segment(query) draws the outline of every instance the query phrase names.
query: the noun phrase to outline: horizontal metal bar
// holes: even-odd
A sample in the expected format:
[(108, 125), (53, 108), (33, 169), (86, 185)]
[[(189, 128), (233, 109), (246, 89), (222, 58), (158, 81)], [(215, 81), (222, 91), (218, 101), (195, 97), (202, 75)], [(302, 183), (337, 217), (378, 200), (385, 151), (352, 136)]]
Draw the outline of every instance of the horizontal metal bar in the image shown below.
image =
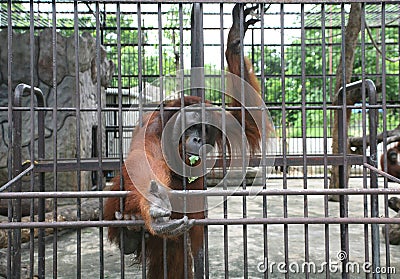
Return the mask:
[[(170, 191), (171, 195), (186, 196), (265, 196), (302, 195), (383, 195), (389, 195), (400, 194), (400, 188), (351, 188), (329, 189), (274, 189), (252, 190), (249, 186), (249, 190), (235, 189), (220, 190), (212, 187), (210, 190), (190, 190), (182, 191), (174, 190)], [(0, 199), (18, 199), (41, 198), (95, 198), (118, 197), (126, 197), (131, 191), (83, 191), (77, 192), (69, 191), (67, 192), (6, 192), (0, 193)]]
[[(334, 165), (343, 165), (344, 163), (343, 155), (339, 154), (329, 154), (327, 155), (289, 155), (284, 158), (276, 156), (275, 159), (274, 165), (279, 166), (283, 166), (283, 162), (285, 161), (287, 166), (303, 166), (305, 160), (306, 166), (315, 166)], [(354, 165), (363, 165), (363, 155), (347, 155), (347, 163)], [(325, 164), (325, 159), (327, 160)], [(266, 159), (269, 160), (269, 158)]]
[(206, 191), (192, 190), (183, 191), (173, 190), (171, 192), (172, 195), (189, 196), (257, 196), (275, 196), (312, 195), (373, 195), (389, 195), (400, 194), (400, 188), (351, 188), (319, 189), (274, 189), (252, 190), (250, 186), (247, 187), (251, 190), (241, 190), (242, 189), (234, 190), (217, 190), (212, 188)]
[[(287, 110), (299, 110), (303, 109), (310, 110), (317, 110), (322, 108), (323, 104), (316, 104), (309, 101), (304, 108), (302, 105), (290, 104), (286, 103), (286, 106), (281, 105), (277, 105), (269, 103), (267, 107), (268, 110), (282, 110), (283, 106)], [(125, 107), (121, 107), (123, 112), (138, 112), (139, 108), (139, 104), (129, 104)], [(149, 105), (143, 104), (143, 111), (149, 112), (158, 111), (160, 108), (156, 105)], [(119, 108), (111, 104), (107, 104), (109, 105), (101, 110), (104, 112), (112, 112), (119, 111)], [(63, 112), (76, 112), (76, 108), (72, 107), (59, 107), (56, 111)], [(379, 104), (373, 105), (367, 104), (364, 109), (383, 109), (383, 105)], [(49, 112), (55, 109), (51, 107), (34, 107), (34, 111), (47, 111)], [(326, 105), (326, 110), (338, 110), (343, 108), (343, 106), (337, 105)], [(88, 108), (82, 107), (84, 108), (80, 108), (80, 112), (95, 112), (98, 110), (94, 107)], [(217, 106), (211, 106), (204, 109), (206, 111), (221, 111), (221, 108)], [(15, 107), (12, 111), (30, 111), (31, 107)], [(347, 105), (346, 108), (351, 109), (360, 109), (364, 108), (360, 105), (354, 104), (356, 105)], [(400, 108), (400, 105), (396, 104), (386, 105), (386, 109)], [(228, 111), (236, 111), (241, 109), (241, 107), (226, 107), (225, 110)], [(176, 111), (182, 109), (179, 107), (165, 107), (165, 110), (172, 111)], [(246, 107), (246, 110), (254, 110), (258, 111), (262, 109), (259, 107)], [(9, 108), (5, 107), (0, 107), (0, 111), (5, 111)], [(197, 110), (194, 107), (193, 110)], [(202, 108), (197, 109), (201, 110)]]
[(78, 191), (80, 192), (74, 191), (67, 191), (65, 192), (8, 192), (0, 193), (0, 199), (17, 199), (40, 198), (95, 198), (116, 197), (126, 197), (131, 191)]
[[(79, 169), (81, 171), (91, 171), (98, 170), (98, 159), (96, 158), (85, 159), (81, 158), (79, 164), (76, 159), (63, 159), (57, 160), (57, 171), (75, 171)], [(52, 160), (40, 160), (35, 166), (35, 172), (53, 172), (54, 161)], [(115, 170), (119, 169), (119, 159), (115, 158), (116, 159), (106, 159), (102, 158), (102, 170)]]
[(250, 225), (273, 224), (302, 224), (300, 225), (309, 224), (374, 224), (396, 224), (400, 223), (400, 218), (379, 218), (375, 217), (371, 218), (350, 217), (339, 218), (331, 217), (290, 217), (286, 218), (282, 217), (271, 217), (267, 218), (248, 218), (226, 219), (196, 219), (194, 223), (196, 225), (241, 225), (246, 224)]
[[(285, 159), (288, 166), (303, 166), (305, 159), (307, 166), (323, 166), (325, 163), (325, 156), (327, 160), (327, 165), (343, 165), (344, 163), (343, 155), (337, 154), (333, 155), (310, 155), (306, 156), (300, 155), (287, 156)], [(78, 163), (76, 159), (61, 159), (57, 161), (57, 171), (74, 171), (78, 169)], [(98, 159), (94, 158), (86, 159), (81, 158), (79, 165), (79, 170), (84, 171), (93, 171), (98, 169)], [(39, 160), (35, 166), (35, 172), (52, 172), (54, 162), (51, 160)], [(102, 170), (117, 170), (120, 166), (120, 162), (118, 158), (112, 159), (102, 159)], [(350, 155), (346, 158), (348, 163), (354, 165), (363, 165), (363, 155)], [(269, 162), (274, 162), (274, 166), (282, 166), (284, 159), (278, 156), (274, 157), (267, 156), (266, 159)], [(249, 161), (249, 166), (255, 167), (261, 165), (261, 156), (254, 156)], [(215, 167), (223, 167), (223, 159), (218, 157), (215, 161)], [(226, 160), (226, 165), (230, 166), (230, 159)]]
[[(222, 219), (194, 219), (194, 225), (258, 225), (273, 224), (277, 225), (288, 224), (356, 224), (396, 224), (400, 223), (400, 218), (381, 217), (383, 218), (371, 217), (366, 218), (354, 217), (337, 218), (331, 217), (290, 217), (286, 218), (282, 217), (271, 217), (267, 218), (244, 218)], [(145, 221), (141, 220), (118, 221), (120, 220), (106, 221), (102, 221), (87, 221), (45, 222), (7, 222), (0, 223), (0, 229), (39, 228), (73, 228), (96, 227), (106, 227), (143, 226)]]
[[(377, 3), (377, 0), (354, 0), (350, 1), (334, 0), (324, 1), (326, 0), (269, 0), (267, 4), (299, 4), (303, 3), (307, 4), (328, 3), (336, 4), (357, 2), (360, 3)], [(265, 3), (265, 0), (251, 0), (253, 1), (239, 0), (197, 0), (196, 3), (245, 3), (243, 4), (252, 3)], [(141, 0), (140, 3), (152, 3), (150, 4), (159, 3), (185, 3), (185, 1), (179, 0)], [(109, 2), (113, 3), (118, 2), (122, 3), (125, 2), (133, 2), (130, 0), (122, 0), (118, 1), (112, 0), (89, 0), (85, 2), (98, 2), (102, 3)], [(400, 3), (400, 1), (394, 0), (387, 0), (385, 1), (380, 1), (378, 2), (392, 3), (392, 4), (396, 3)]]

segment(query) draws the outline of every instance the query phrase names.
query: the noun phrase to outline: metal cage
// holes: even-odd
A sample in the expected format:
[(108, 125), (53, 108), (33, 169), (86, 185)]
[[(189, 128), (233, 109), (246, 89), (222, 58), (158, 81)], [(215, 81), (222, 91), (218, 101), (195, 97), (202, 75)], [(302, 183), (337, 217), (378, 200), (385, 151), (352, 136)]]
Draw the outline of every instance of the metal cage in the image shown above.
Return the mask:
[[(107, 240), (107, 227), (144, 227), (143, 220), (104, 220), (104, 200), (111, 197), (126, 198), (130, 191), (110, 191), (111, 179), (121, 172), (128, 153), (133, 130), (148, 112), (164, 110), (163, 101), (190, 95), (199, 96), (217, 108), (228, 110), (225, 98), (220, 93), (226, 90), (227, 66), (225, 55), (234, 4), (257, 5), (256, 22), (246, 32), (241, 24), (240, 59), (249, 58), (260, 85), (261, 97), (271, 116), (276, 137), (268, 141), (263, 128), (261, 150), (235, 171), (239, 178), (224, 180), (230, 158), (228, 150), (214, 154), (214, 168), (206, 175), (203, 191), (192, 191), (188, 183), (183, 191), (173, 190), (172, 194), (185, 197), (200, 195), (206, 200), (205, 218), (194, 220), (194, 225), (204, 227), (202, 252), (192, 260), (196, 263), (192, 272), (185, 261), (185, 278), (395, 278), (400, 270), (398, 245), (399, 219), (395, 212), (400, 180), (389, 173), (391, 163), (386, 155), (400, 140), (399, 124), (400, 94), (400, 1), (394, 1), (283, 1), (255, 2), (233, 1), (39, 1), (0, 1), (0, 89), (1, 145), (0, 230), (0, 278), (146, 278), (147, 263), (134, 264), (134, 260)], [(230, 110), (260, 111), (266, 115), (263, 107), (246, 107), (242, 106)], [(139, 240), (144, 252), (148, 233), (143, 229)], [(184, 252), (189, 254), (190, 244), (186, 240)], [(167, 257), (165, 252), (161, 264), (166, 268)], [(221, 124), (224, 135), (231, 128)], [(159, 278), (168, 278), (165, 271)], [(242, 133), (243, 150), (246, 140)]]

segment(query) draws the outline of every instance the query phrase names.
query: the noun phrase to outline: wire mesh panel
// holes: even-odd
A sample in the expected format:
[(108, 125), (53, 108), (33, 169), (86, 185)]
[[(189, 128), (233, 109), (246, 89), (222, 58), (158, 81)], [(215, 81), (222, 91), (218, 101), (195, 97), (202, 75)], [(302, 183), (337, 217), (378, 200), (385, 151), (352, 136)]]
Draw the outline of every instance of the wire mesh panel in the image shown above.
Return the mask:
[(398, 226), (400, 167), (398, 160), (400, 149), (399, 114), (400, 102), (399, 15), (400, 3), (393, 1), (342, 2), (308, 1), (233, 2), (91, 1), (0, 1), (0, 106), (1, 130), (0, 159), (0, 278), (350, 278), (398, 278), (400, 253), (395, 245), (400, 244)]

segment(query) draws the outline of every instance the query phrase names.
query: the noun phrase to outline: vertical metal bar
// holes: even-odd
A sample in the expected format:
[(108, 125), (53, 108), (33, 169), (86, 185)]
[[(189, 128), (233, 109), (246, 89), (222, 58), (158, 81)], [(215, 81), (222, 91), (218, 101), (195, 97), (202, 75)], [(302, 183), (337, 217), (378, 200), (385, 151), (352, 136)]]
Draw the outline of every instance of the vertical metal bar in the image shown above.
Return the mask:
[[(57, 152), (58, 141), (57, 126), (57, 117), (58, 113), (57, 109), (58, 105), (57, 78), (57, 24), (56, 5), (56, 1), (54, 0), (52, 2), (52, 57), (53, 83), (54, 101), (52, 111), (52, 118), (53, 140), (53, 191), (57, 192), (58, 190), (57, 179), (58, 181), (58, 168), (57, 163), (58, 159)], [(53, 277), (57, 278), (58, 246), (58, 234), (57, 230), (54, 230), (53, 239)], [(58, 202), (56, 197), (53, 201), (54, 207), (53, 216), (53, 220), (57, 222), (58, 210)]]
[[(38, 231), (38, 276), (40, 279), (45, 278), (45, 228), (39, 228)], [(45, 124), (45, 111), (38, 111), (38, 159), (45, 159), (45, 130), (44, 132)], [(43, 222), (45, 219), (45, 198), (39, 198), (38, 203), (38, 222)], [(45, 189), (45, 172), (40, 172), (39, 175), (39, 191), (44, 193)], [(45, 106), (43, 98), (43, 103), (40, 105), (43, 107)]]
[[(118, 134), (119, 136), (118, 141), (119, 157), (120, 189), (121, 191), (124, 190), (124, 179), (122, 174), (123, 172), (123, 125), (122, 100), (122, 62), (121, 55), (122, 57), (121, 44), (121, 3), (117, 2), (116, 12), (117, 34), (117, 64), (118, 86)], [(124, 235), (123, 230), (120, 230), (120, 263), (121, 279), (125, 278), (125, 258), (124, 247), (125, 239)], [(123, 213), (124, 211), (124, 198), (120, 197), (120, 212)]]
[[(12, 147), (13, 165), (13, 173), (14, 177), (21, 173), (22, 169), (21, 159), (22, 153), (21, 137), (22, 131), (22, 111), (18, 110), (13, 110), (13, 143)], [(12, 248), (9, 254), (9, 258), (13, 260), (10, 267), (10, 278), (20, 278), (21, 274), (21, 245), (22, 241), (21, 234), (21, 228), (15, 230), (14, 228), (11, 242)], [(23, 84), (19, 84), (15, 89), (12, 101), (13, 108), (17, 108), (21, 106), (21, 100), (24, 93), (31, 92), (31, 109), (30, 107), (31, 117), (34, 112), (33, 109), (33, 92), (36, 94), (38, 105), (43, 107), (44, 99), (40, 90), (34, 89), (30, 86)], [(21, 222), (22, 213), (21, 208), (21, 199), (19, 198), (13, 202), (12, 214), (13, 212), (12, 219), (8, 222)], [(21, 180), (18, 180), (14, 183), (13, 192), (22, 192), (22, 184)], [(33, 263), (30, 263), (30, 268), (33, 268), (34, 254), (33, 255), (34, 248), (33, 243), (31, 243), (30, 252), (30, 259)], [(33, 215), (33, 205), (31, 205), (31, 215)], [(31, 124), (31, 130), (34, 123), (34, 117), (32, 117), (33, 124)], [(31, 142), (34, 141), (34, 136), (31, 135)], [(31, 151), (31, 158), (35, 153)], [(30, 187), (34, 187), (32, 183)], [(32, 160), (32, 165), (34, 160)]]
[[(305, 39), (306, 41), (305, 25), (304, 4), (301, 4), (301, 88), (302, 92), (301, 97), (302, 106), (301, 104), (302, 124), (302, 148), (303, 154), (307, 154), (307, 123), (306, 100), (306, 73), (305, 69), (306, 65), (305, 62), (306, 54), (306, 50)], [(309, 257), (309, 229), (308, 224), (304, 224), (304, 229), (305, 257), (305, 262), (310, 262)], [(308, 172), (307, 165), (307, 161), (303, 159), (303, 188), (306, 190), (308, 186), (307, 181)], [(303, 197), (303, 204), (304, 208), (303, 213), (304, 217), (308, 217), (308, 198), (305, 194)], [(309, 278), (309, 274), (308, 269), (305, 269), (305, 278)]]
[[(201, 97), (204, 102), (204, 49), (203, 26), (203, 4), (199, 3), (193, 3), (191, 19), (191, 59), (192, 69), (190, 73), (190, 95)], [(204, 251), (201, 247), (197, 255), (193, 255), (195, 278), (204, 278)], [(203, 140), (205, 143), (205, 115), (204, 106), (202, 106), (202, 134)], [(204, 242), (207, 248), (208, 239), (206, 234), (204, 234)], [(205, 169), (205, 164), (206, 160), (204, 160), (203, 166)], [(201, 156), (205, 158), (206, 153)], [(204, 179), (204, 186), (206, 185), (205, 178)], [(186, 241), (183, 245), (187, 245)]]
[(144, 101), (142, 89), (143, 89), (142, 84), (143, 86), (143, 72), (142, 51), (143, 44), (142, 40), (143, 38), (142, 35), (142, 27), (141, 25), (142, 21), (141, 8), (141, 4), (137, 2), (137, 20), (138, 28), (137, 26), (138, 36), (138, 78), (139, 106), (139, 123), (142, 123), (143, 117), (143, 103)]
[(146, 244), (146, 234), (148, 234), (143, 228), (142, 231), (142, 235), (141, 239), (142, 239), (141, 243), (142, 249), (141, 251), (142, 255), (142, 278), (145, 279), (146, 277)]
[[(45, 278), (45, 228), (39, 228), (37, 237), (38, 249), (38, 264), (37, 275), (39, 279)], [(45, 159), (45, 111), (41, 110), (37, 112), (38, 118), (37, 124), (38, 126), (38, 159)], [(45, 219), (45, 198), (38, 198), (38, 222), (43, 222)], [(36, 88), (33, 88), (31, 92), (31, 95), (35, 94), (37, 102), (38, 107), (45, 107), (45, 102), (44, 97), (42, 92)], [(44, 193), (45, 189), (45, 173), (41, 172), (39, 175), (39, 191)], [(32, 51), (31, 64), (31, 81), (32, 87), (34, 83), (33, 79), (34, 55)], [(31, 24), (32, 30), (34, 25), (33, 10), (33, 3), (31, 8), (32, 14), (32, 20)], [(34, 30), (31, 31), (31, 41), (34, 46)], [(34, 177), (35, 170), (32, 174), (33, 178)], [(32, 163), (34, 158), (31, 158)]]
[[(343, 157), (344, 164), (339, 167), (339, 184), (341, 188), (347, 188), (347, 157), (347, 137), (346, 133), (347, 129), (346, 124), (347, 115), (346, 106), (346, 73), (345, 40), (345, 13), (344, 2), (341, 5), (341, 22), (342, 40), (341, 44), (342, 70), (342, 77), (343, 89), (341, 99), (339, 96), (339, 102), (342, 107), (338, 114), (338, 138), (339, 152)], [(343, 251), (348, 255), (342, 262), (342, 268), (343, 266), (342, 275), (342, 279), (348, 278), (348, 273), (345, 272), (345, 268), (348, 261), (349, 254), (348, 229), (348, 224), (340, 224), (341, 247), (341, 251)], [(348, 195), (340, 195), (340, 218), (347, 217), (348, 211)]]
[[(13, 116), (13, 105), (12, 82), (12, 77), (11, 79), (12, 71), (12, 52), (13, 54), (12, 47), (13, 32), (12, 25), (12, 5), (11, 1), (7, 1), (7, 30), (8, 34), (7, 39), (7, 74), (8, 96), (8, 115), (9, 125), (8, 130), (9, 146), (7, 162), (8, 164), (8, 180), (12, 180), (14, 171), (13, 166), (13, 149), (12, 147), (14, 143), (13, 136), (13, 132), (15, 128)], [(12, 243), (13, 235), (11, 229), (7, 231), (8, 240), (7, 243), (7, 278), (12, 278), (12, 265), (13, 267), (12, 260), (14, 253)], [(13, 212), (13, 200), (9, 198), (8, 205), (8, 222), (12, 222)]]
[(193, 3), (192, 13), (191, 18), (191, 67), (196, 69), (191, 71), (191, 95), (197, 96), (201, 97), (204, 96), (204, 50), (203, 17), (203, 4), (199, 3)]
[[(387, 147), (387, 114), (386, 83), (386, 32), (385, 28), (386, 24), (386, 17), (385, 8), (386, 4), (382, 1), (381, 12), (381, 35), (382, 65), (382, 78), (381, 82), (382, 88), (382, 113), (383, 135), (383, 146)], [(387, 224), (386, 227), (384, 238), (385, 237), (386, 267), (387, 268), (391, 267), (389, 239)], [(384, 205), (385, 217), (389, 217), (388, 199), (388, 195), (383, 195), (384, 201)], [(380, 251), (379, 234), (377, 239), (375, 234), (373, 236), (378, 244), (377, 251)], [(384, 188), (388, 188), (387, 178), (384, 181)], [(377, 206), (376, 208), (372, 208), (375, 214), (379, 214)], [(387, 276), (387, 279), (391, 277), (390, 272)], [(376, 157), (376, 162), (378, 161), (378, 157)]]
[[(137, 21), (138, 27), (137, 25), (138, 39), (138, 88), (139, 96), (138, 100), (139, 102), (138, 106), (139, 112), (139, 121), (140, 125), (142, 125), (143, 119), (143, 109), (142, 74), (142, 48), (142, 29), (141, 22), (142, 24), (141, 13), (141, 3), (137, 3), (136, 8), (137, 6)], [(146, 257), (146, 234), (148, 233), (143, 230), (142, 239), (142, 245), (141, 249), (142, 253), (142, 278), (146, 278), (146, 268), (147, 264)]]
[[(184, 51), (183, 28), (183, 4), (179, 3), (178, 9), (179, 27), (179, 56), (180, 60), (179, 67), (180, 72), (179, 77), (179, 87), (181, 91), (180, 93), (181, 105), (182, 109), (185, 105), (184, 99), (185, 89), (185, 77), (183, 69), (184, 69)], [(184, 278), (187, 279), (188, 277), (188, 248), (187, 250), (188, 233), (184, 231), (183, 238), (183, 253), (184, 261), (183, 265), (184, 271)], [(181, 121), (181, 128), (183, 132), (184, 130), (186, 119), (185, 114), (182, 114)], [(184, 197), (183, 208), (183, 212), (186, 213), (187, 209), (187, 202), (186, 197)], [(187, 189), (186, 179), (183, 179), (183, 190)], [(184, 165), (182, 161), (183, 177), (186, 177), (186, 173)], [(185, 154), (185, 146), (186, 145), (182, 144), (182, 154)], [(184, 131), (182, 137), (186, 137)]]
[[(375, 167), (377, 167), (377, 108), (369, 108), (370, 144), (370, 164)], [(371, 224), (372, 248), (372, 270), (377, 270), (377, 268), (380, 268), (380, 245), (379, 224)], [(379, 217), (379, 210), (378, 195), (371, 195), (371, 217)], [(369, 91), (369, 105), (375, 105), (377, 104), (375, 87), (369, 85), (370, 90)], [(378, 188), (378, 177), (376, 172), (370, 172), (370, 188)], [(376, 273), (373, 276), (374, 279), (380, 278), (380, 274)]]
[[(370, 123), (369, 121), (370, 132), (370, 164), (375, 167), (377, 167), (377, 136), (376, 138), (377, 130), (377, 108), (370, 108), (369, 111)], [(380, 245), (379, 224), (371, 224), (372, 252), (372, 270), (377, 270), (377, 268), (380, 268)], [(371, 217), (379, 217), (379, 201), (377, 195), (371, 195)], [(376, 172), (370, 172), (370, 188), (378, 188), (378, 178)], [(385, 34), (384, 29), (385, 31), (384, 25), (382, 27), (382, 66), (385, 66), (385, 41), (384, 36)], [(385, 105), (385, 96), (386, 92), (383, 87), (385, 84), (385, 70), (386, 69), (382, 68), (382, 94), (383, 98), (382, 101)], [(377, 103), (376, 94), (369, 93), (369, 104), (374, 105)], [(381, 7), (382, 23), (384, 24), (385, 20), (384, 6), (383, 2)], [(376, 273), (373, 276), (374, 279), (380, 278), (380, 274)]]
[[(240, 64), (241, 92), (241, 109), (241, 118), (242, 132), (241, 141), (243, 153), (242, 164), (242, 177), (245, 177), (246, 169), (247, 168), (245, 156), (247, 155), (247, 140), (245, 132), (245, 109), (244, 104), (246, 104), (245, 99), (244, 79), (245, 75), (244, 71), (245, 71), (244, 45), (244, 37), (245, 33), (244, 26), (244, 4), (240, 4), (241, 6), (239, 16), (240, 25), (239, 23), (240, 37)], [(247, 225), (243, 224), (243, 274), (244, 278), (248, 278), (248, 256), (247, 233)], [(243, 196), (242, 217), (247, 219), (247, 198)], [(246, 179), (243, 179), (242, 185), (242, 189), (245, 190), (246, 188)]]
[[(34, 25), (34, 18), (33, 3), (31, 0), (30, 5), (29, 17), (30, 19), (29, 35), (30, 37), (30, 82), (31, 86), (30, 91), (30, 148), (30, 161), (33, 162), (35, 161), (35, 123), (34, 100), (34, 56), (35, 48)], [(30, 231), (30, 239), (29, 243), (30, 247), (30, 277), (32, 278), (34, 274), (34, 263), (35, 259), (34, 252), (34, 231), (33, 227)], [(35, 207), (35, 200), (36, 199), (32, 198), (30, 208), (30, 221), (34, 221)], [(34, 187), (35, 181), (35, 177), (32, 171), (30, 178), (30, 191), (35, 191)]]
[[(191, 71), (190, 94), (202, 98), (203, 103), (205, 99), (204, 84), (204, 47), (203, 24), (203, 4), (199, 3), (194, 3), (192, 8), (191, 21), (191, 65), (192, 69)], [(195, 278), (204, 278), (204, 250), (202, 246), (197, 255), (193, 255), (194, 264)], [(205, 128), (204, 121), (202, 121), (202, 139), (205, 143)], [(204, 233), (204, 245), (208, 248), (208, 244), (207, 233)], [(204, 106), (202, 106), (201, 115), (201, 119), (205, 120), (205, 111)], [(204, 190), (206, 187), (206, 177), (204, 177), (203, 183)], [(203, 160), (203, 172), (205, 169), (206, 160)], [(206, 158), (205, 150), (203, 150), (202, 158)], [(207, 231), (207, 226), (204, 226), (205, 232)], [(206, 200), (204, 200), (204, 204), (206, 204)], [(186, 241), (184, 245), (188, 245)]]
[(158, 39), (159, 43), (158, 48), (159, 62), (159, 66), (160, 94), (160, 110), (162, 126), (164, 127), (164, 119), (163, 115), (164, 109), (164, 101), (163, 103), (165, 96), (164, 97), (163, 67), (163, 39), (162, 30), (163, 26), (162, 19), (162, 7), (160, 2), (158, 5)]
[[(75, 138), (76, 146), (76, 153), (77, 167), (76, 171), (77, 183), (77, 190), (81, 192), (81, 126), (81, 103), (80, 84), (79, 53), (80, 46), (79, 45), (79, 26), (78, 1), (74, 1), (74, 39), (75, 49), (74, 53), (75, 57), (75, 86), (76, 106), (75, 110), (76, 116), (76, 134)], [(81, 268), (82, 259), (81, 254), (82, 249), (81, 242), (81, 229), (78, 227), (76, 231), (77, 243), (76, 274), (76, 278), (81, 279), (82, 266)], [(79, 197), (76, 201), (77, 205), (77, 221), (81, 220), (81, 200)]]
[[(227, 160), (226, 151), (227, 153), (226, 146), (226, 117), (225, 113), (226, 108), (226, 104), (225, 71), (225, 65), (224, 44), (225, 40), (224, 35), (224, 12), (223, 10), (224, 6), (221, 2), (219, 8), (220, 30), (220, 35), (221, 73), (221, 92), (223, 93), (221, 97), (222, 105), (222, 130), (222, 162), (223, 184), (223, 189), (226, 190), (227, 188), (227, 183), (225, 177), (227, 171), (227, 167), (226, 158)], [(223, 229), (224, 253), (224, 275), (225, 279), (229, 278), (229, 249), (228, 241), (229, 237), (228, 232), (228, 225), (224, 225)], [(228, 219), (228, 206), (227, 197), (223, 197), (223, 211), (224, 219)]]
[[(327, 111), (327, 98), (326, 81), (327, 77), (326, 72), (327, 68), (326, 57), (326, 24), (325, 26), (326, 18), (326, 8), (325, 4), (321, 4), (321, 20), (322, 42), (322, 72), (323, 108), (323, 144), (323, 148), (324, 166), (323, 164), (324, 172), (324, 189), (329, 188), (328, 181), (328, 163), (327, 159), (328, 149), (328, 144), (327, 140), (328, 136), (327, 128), (328, 130)], [(325, 248), (325, 262), (329, 262), (330, 258), (329, 252), (330, 250), (330, 228), (329, 224), (325, 224), (324, 228)], [(329, 213), (328, 196), (324, 195), (324, 217), (329, 217)], [(330, 278), (330, 274), (329, 269), (325, 269), (325, 278), (328, 279)]]
[[(261, 42), (261, 84), (260, 82), (261, 90), (261, 97), (264, 103), (266, 99), (265, 84), (265, 40), (264, 27), (265, 23), (264, 18), (265, 5), (263, 2), (260, 6)], [(262, 171), (262, 188), (266, 189), (267, 172), (266, 165), (266, 156), (267, 152), (266, 145), (267, 144), (266, 140), (267, 136), (266, 132), (267, 118), (267, 112), (263, 110), (262, 115), (262, 128), (261, 149)], [(265, 264), (268, 258), (268, 225), (263, 225), (263, 260)], [(268, 218), (268, 213), (267, 211), (268, 207), (267, 198), (265, 195), (262, 197), (263, 201), (263, 218)], [(268, 272), (264, 272), (264, 278), (268, 278)], [(254, 54), (253, 57), (253, 64), (254, 62)]]
[[(281, 44), (280, 53), (281, 71), (281, 76), (282, 98), (282, 134), (283, 168), (284, 169), (283, 176), (282, 186), (285, 191), (287, 188), (287, 175), (286, 171), (287, 165), (287, 135), (286, 131), (287, 127), (286, 112), (286, 100), (285, 83), (286, 79), (285, 74), (285, 44), (284, 29), (285, 31), (284, 18), (285, 13), (284, 10), (284, 5), (283, 2), (280, 6), (280, 22)], [(289, 264), (289, 236), (288, 238), (289, 231), (288, 224), (283, 224), (284, 232), (284, 257), (285, 265), (288, 266)], [(287, 195), (283, 195), (283, 212), (284, 218), (288, 218), (288, 202)], [(285, 272), (285, 278), (289, 278), (289, 274)]]
[[(102, 192), (103, 186), (103, 178), (102, 171), (103, 167), (102, 160), (103, 155), (102, 150), (102, 135), (103, 131), (102, 112), (102, 99), (101, 76), (101, 44), (100, 15), (100, 11), (99, 2), (95, 2), (96, 10), (95, 14), (96, 18), (96, 52), (97, 86), (97, 147), (96, 145), (97, 151), (98, 160), (97, 173), (97, 182), (98, 190)], [(99, 246), (100, 258), (99, 256), (100, 272), (99, 277), (102, 279), (104, 278), (104, 240), (103, 242), (104, 231), (102, 227), (99, 227)], [(99, 198), (99, 220), (103, 220), (103, 198)]]
[[(16, 86), (13, 102), (13, 107), (21, 107), (22, 97), (30, 93), (31, 100), (31, 104), (30, 111), (32, 119), (31, 125), (31, 129), (32, 133), (34, 133), (31, 137), (31, 141), (32, 149), (30, 150), (31, 164), (31, 168), (33, 168), (34, 160), (34, 142), (35, 138), (34, 127), (35, 122), (34, 119), (34, 106), (33, 108), (34, 100), (34, 95), (36, 98), (38, 107), (44, 108), (44, 98), (43, 94), (40, 89), (24, 84), (20, 84)], [(44, 156), (44, 111), (40, 111), (38, 119), (38, 125), (41, 125), (41, 127), (38, 131), (39, 140), (38, 141), (39, 144), (43, 144), (38, 150), (39, 158)], [(22, 111), (16, 110), (14, 112), (15, 126), (14, 124), (15, 130), (19, 130), (22, 131)], [(34, 245), (33, 241), (34, 237), (34, 232), (30, 232), (30, 235), (32, 238), (30, 245), (30, 268), (34, 268)], [(13, 150), (14, 157), (21, 162), (22, 148), (22, 144), (19, 147)], [(34, 206), (35, 205), (31, 204), (30, 212), (31, 216), (30, 217), (33, 222), (34, 212)], [(39, 177), (41, 183), (40, 187), (44, 187), (44, 177)], [(21, 142), (21, 138), (16, 137), (16, 142)], [(33, 185), (31, 177), (31, 191), (33, 191)], [(30, 270), (31, 274), (32, 278), (34, 270)], [(39, 269), (38, 271), (38, 277), (40, 277)], [(34, 178), (34, 173), (30, 176)], [(22, 172), (22, 166), (20, 163), (21, 170)]]
[[(39, 228), (38, 231), (38, 278), (45, 278), (45, 228)], [(45, 134), (44, 130), (45, 126), (45, 111), (38, 111), (38, 159), (45, 159)], [(45, 198), (39, 198), (38, 203), (38, 222), (43, 222), (45, 219)], [(39, 191), (44, 193), (45, 189), (45, 173), (42, 171), (39, 175)], [(44, 101), (44, 97), (45, 96), (41, 95), (42, 100), (41, 104), (38, 100), (38, 106), (44, 107), (45, 105)]]
[[(163, 128), (165, 124), (164, 117), (164, 91), (163, 64), (163, 44), (162, 25), (163, 27), (162, 20), (162, 7), (161, 3), (158, 3), (158, 53), (159, 61), (158, 59), (159, 68), (159, 72), (160, 100), (160, 108), (161, 122)], [(164, 279), (168, 279), (167, 266), (167, 241), (164, 237), (163, 242), (163, 277)]]
[[(365, 80), (366, 76), (365, 69), (366, 65), (365, 46), (365, 5), (363, 2), (361, 5), (361, 46), (362, 80), (362, 86), (361, 90), (362, 96), (362, 124), (363, 146), (363, 163), (368, 163), (367, 152), (367, 114), (366, 105)], [(364, 251), (365, 262), (370, 262), (369, 251), (369, 225), (365, 223), (364, 228)], [(364, 218), (369, 217), (368, 208), (368, 196), (363, 194), (363, 214)], [(367, 170), (363, 167), (363, 188), (368, 188), (367, 177)], [(365, 277), (370, 278), (369, 274), (366, 274)]]
[[(39, 228), (38, 231), (38, 276), (40, 279), (45, 278), (45, 228)], [(45, 159), (45, 130), (44, 132), (45, 124), (45, 112), (46, 111), (42, 110), (38, 112), (38, 159)], [(38, 203), (38, 222), (43, 222), (45, 219), (45, 198), (39, 198)], [(40, 172), (39, 175), (39, 191), (44, 193), (45, 189), (45, 172)], [(45, 105), (44, 98), (42, 94), (42, 104), (38, 100), (38, 105), (44, 107)]]
[[(21, 111), (13, 111), (13, 122), (14, 126), (13, 135), (13, 143), (12, 147), (13, 153), (13, 177), (17, 176), (22, 170), (21, 155), (22, 152), (21, 147), (21, 143), (22, 121)], [(21, 274), (21, 229), (17, 228), (13, 230), (12, 247), (12, 278), (20, 278)], [(12, 222), (21, 222), (21, 199), (15, 199), (13, 202), (13, 209)], [(21, 100), (23, 87), (18, 85), (15, 91), (13, 107), (19, 107), (21, 104)], [(21, 192), (22, 188), (22, 183), (20, 179), (14, 183), (13, 192)]]

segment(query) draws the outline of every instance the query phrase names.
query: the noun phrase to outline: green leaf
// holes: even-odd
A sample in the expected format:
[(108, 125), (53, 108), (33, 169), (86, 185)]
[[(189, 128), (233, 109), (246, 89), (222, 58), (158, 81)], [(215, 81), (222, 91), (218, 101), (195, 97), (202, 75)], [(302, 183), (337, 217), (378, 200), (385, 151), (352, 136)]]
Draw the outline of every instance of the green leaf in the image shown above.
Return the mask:
[(189, 177), (188, 179), (188, 183), (192, 183), (193, 182), (197, 179), (198, 179), (197, 175), (196, 177)]
[(193, 165), (200, 159), (199, 156), (193, 155), (192, 154), (189, 158), (190, 165)]

